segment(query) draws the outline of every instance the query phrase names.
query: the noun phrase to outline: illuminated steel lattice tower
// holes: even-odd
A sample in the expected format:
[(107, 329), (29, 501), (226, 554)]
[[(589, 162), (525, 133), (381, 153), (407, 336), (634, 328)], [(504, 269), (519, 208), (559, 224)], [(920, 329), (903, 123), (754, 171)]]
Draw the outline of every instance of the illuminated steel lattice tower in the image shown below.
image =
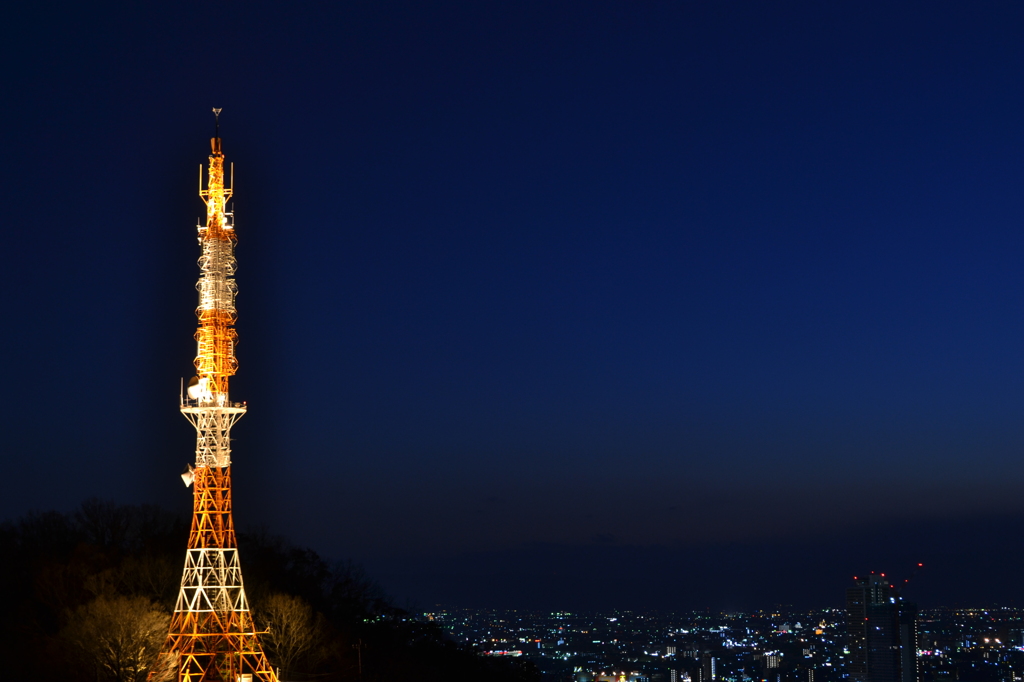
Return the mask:
[(229, 400), (228, 378), (236, 373), (237, 363), (234, 352), (236, 311), (234, 301), (236, 292), (234, 247), (236, 239), (232, 215), (225, 206), (233, 191), (225, 186), (224, 159), (219, 131), (211, 141), (207, 185), (203, 190), (200, 170), (200, 194), (207, 207), (206, 224), (197, 226), (201, 251), (197, 289), (199, 293), (197, 342), (196, 373), (179, 408), (197, 430), (196, 462), (183, 476), (187, 484), (194, 483), (192, 521), (181, 586), (167, 640), (152, 679), (180, 682), (276, 682), (276, 678), (262, 650), (245, 595), (232, 518), (230, 436), (231, 427), (246, 412), (246, 405)]

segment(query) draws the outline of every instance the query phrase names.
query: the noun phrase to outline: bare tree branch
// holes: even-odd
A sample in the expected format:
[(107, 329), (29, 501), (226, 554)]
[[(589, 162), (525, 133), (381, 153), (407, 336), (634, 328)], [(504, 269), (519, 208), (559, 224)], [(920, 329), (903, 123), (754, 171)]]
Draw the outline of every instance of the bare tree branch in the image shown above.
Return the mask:
[(99, 678), (115, 682), (144, 682), (153, 665), (169, 626), (169, 614), (156, 607), (149, 600), (139, 597), (101, 596), (72, 612), (62, 635), (78, 650), (84, 663), (95, 666)]

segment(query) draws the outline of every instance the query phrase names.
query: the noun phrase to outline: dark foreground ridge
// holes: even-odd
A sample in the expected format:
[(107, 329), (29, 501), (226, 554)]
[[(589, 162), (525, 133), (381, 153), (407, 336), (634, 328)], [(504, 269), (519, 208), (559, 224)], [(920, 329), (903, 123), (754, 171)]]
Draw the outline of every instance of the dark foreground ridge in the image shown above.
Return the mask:
[[(180, 579), (181, 549), (187, 540), (189, 520), (152, 506), (121, 506), (91, 499), (71, 514), (43, 511), (0, 525), (0, 578), (4, 587), (5, 618), (0, 619), (0, 660), (4, 661), (3, 679), (43, 682), (143, 682), (164, 638)], [(436, 680), (513, 682), (540, 679), (536, 669), (529, 662), (480, 656), (472, 647), (446, 640), (438, 625), (421, 621), (393, 605), (359, 568), (349, 563), (330, 564), (314, 552), (261, 533), (239, 534), (239, 547), (251, 607), (271, 661), (287, 682), (359, 680), (385, 682), (404, 680)]]

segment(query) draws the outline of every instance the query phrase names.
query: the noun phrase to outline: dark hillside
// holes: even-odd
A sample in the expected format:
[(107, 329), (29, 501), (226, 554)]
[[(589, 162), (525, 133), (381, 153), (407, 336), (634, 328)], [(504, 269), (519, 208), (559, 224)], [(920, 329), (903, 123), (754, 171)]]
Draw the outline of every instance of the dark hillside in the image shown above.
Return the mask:
[[(7, 614), (0, 622), (0, 655), (5, 662), (5, 679), (31, 679), (35, 682), (95, 682), (102, 680), (141, 682), (149, 673), (152, 655), (161, 644), (177, 592), (190, 521), (152, 506), (121, 506), (92, 499), (71, 514), (43, 511), (0, 525), (0, 577)], [(538, 679), (537, 671), (519, 662), (488, 659), (443, 638), (434, 625), (411, 620), (406, 612), (393, 606), (375, 583), (350, 563), (331, 564), (312, 551), (262, 533), (238, 535), (249, 603), (260, 627), (270, 630), (263, 640), (272, 664), (281, 666), (283, 680), (356, 680), (360, 678), (369, 682), (452, 680), (509, 682)]]

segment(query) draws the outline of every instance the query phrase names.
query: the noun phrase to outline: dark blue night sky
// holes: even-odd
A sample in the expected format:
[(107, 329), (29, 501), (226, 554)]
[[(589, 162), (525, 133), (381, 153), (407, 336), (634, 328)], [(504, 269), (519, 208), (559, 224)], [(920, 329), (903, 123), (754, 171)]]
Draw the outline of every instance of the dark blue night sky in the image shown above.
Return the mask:
[(3, 81), (0, 221), (5, 237), (7, 387), (3, 394), (5, 488), (0, 518), (13, 519), (33, 509), (71, 509), (89, 497), (190, 509), (178, 472), (193, 456), (194, 432), (176, 410), (180, 378), (192, 373), (198, 165), (206, 161), (214, 106), (222, 107), (223, 148), (236, 167), (241, 368), (231, 390), (251, 411), (235, 430), (236, 517), (333, 557), (361, 562), (398, 600), (478, 606), (746, 607), (785, 603), (838, 607), (851, 576), (874, 569), (899, 574), (924, 561), (912, 595), (924, 604), (1020, 603), (1024, 594), (1016, 569), (1024, 558), (1024, 4), (982, 2), (227, 2), (198, 3), (25, 3), (9, 11), (0, 30)]

